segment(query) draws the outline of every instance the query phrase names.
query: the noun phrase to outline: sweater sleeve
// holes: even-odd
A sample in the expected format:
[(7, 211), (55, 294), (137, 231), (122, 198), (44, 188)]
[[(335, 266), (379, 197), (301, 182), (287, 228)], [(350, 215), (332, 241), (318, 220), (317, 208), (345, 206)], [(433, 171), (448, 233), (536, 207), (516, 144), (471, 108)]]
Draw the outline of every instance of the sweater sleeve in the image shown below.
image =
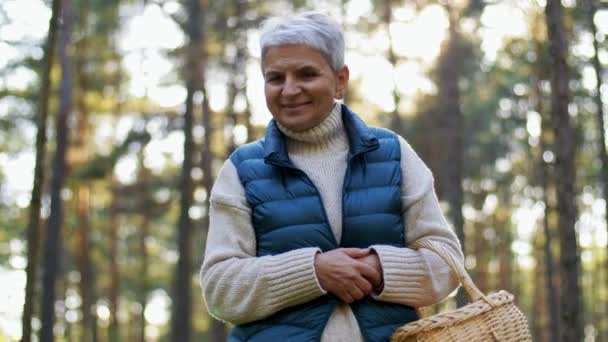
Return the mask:
[[(417, 307), (421, 307), (434, 304), (440, 301), (453, 291), (458, 285), (457, 277), (451, 271), (448, 265), (442, 258), (432, 251), (425, 249), (414, 250), (409, 248), (400, 248), (383, 245), (372, 246), (378, 255), (383, 269), (384, 287), (381, 293), (373, 297), (378, 300), (398, 303)], [(419, 239), (430, 239), (442, 244), (454, 255), (456, 260), (464, 260), (458, 239), (443, 215), (434, 189), (432, 173), (411, 147), (403, 138), (399, 137), (402, 156), (401, 160), (402, 180), (401, 194), (402, 202), (402, 220), (405, 225), (406, 246)]]
[(244, 191), (234, 165), (229, 159), (221, 169), (210, 196), (210, 222), (205, 251), (205, 256), (200, 274), (201, 287), (207, 308), (213, 317), (234, 324), (241, 324), (262, 319), (282, 309), (309, 301), (326, 293), (319, 284), (314, 268), (314, 255), (320, 251), (315, 248), (303, 248), (271, 256), (256, 257), (256, 242), (254, 230), (251, 221), (251, 210), (246, 200)]

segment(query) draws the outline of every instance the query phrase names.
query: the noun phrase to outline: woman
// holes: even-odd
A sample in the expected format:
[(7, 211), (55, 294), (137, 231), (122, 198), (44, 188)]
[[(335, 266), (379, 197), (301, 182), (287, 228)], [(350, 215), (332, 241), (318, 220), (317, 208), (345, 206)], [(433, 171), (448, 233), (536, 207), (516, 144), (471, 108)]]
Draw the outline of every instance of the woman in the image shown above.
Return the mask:
[(459, 242), (442, 215), (434, 190), (432, 174), (404, 139), (389, 131), (368, 126), (346, 106), (338, 102), (345, 93), (350, 71), (344, 63), (344, 40), (339, 26), (327, 16), (310, 12), (288, 17), (272, 18), (264, 24), (260, 40), (262, 52), (261, 60), (267, 106), (274, 118), (269, 124), (264, 138), (238, 148), (225, 163), (211, 193), (210, 226), (201, 277), (203, 293), (209, 312), (216, 318), (236, 325), (230, 336), (231, 341), (374, 341), (386, 341), (398, 327), (417, 318), (414, 308), (436, 303), (449, 294), (458, 284), (442, 258), (428, 250), (407, 248), (408, 244), (418, 239), (432, 239), (443, 244), (458, 260), (462, 260)]

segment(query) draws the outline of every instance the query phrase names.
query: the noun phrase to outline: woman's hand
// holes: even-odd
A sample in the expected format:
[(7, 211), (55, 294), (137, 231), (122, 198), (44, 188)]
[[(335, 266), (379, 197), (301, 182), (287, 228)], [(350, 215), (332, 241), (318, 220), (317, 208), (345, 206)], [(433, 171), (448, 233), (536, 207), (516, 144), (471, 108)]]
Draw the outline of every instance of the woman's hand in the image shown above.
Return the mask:
[(383, 280), (382, 273), (383, 275), (381, 263), (378, 255), (372, 250), (368, 255), (356, 259), (368, 265), (376, 270), (380, 275), (380, 282), (372, 282), (373, 290), (374, 292), (378, 293), (382, 292), (384, 283), (383, 284)]
[(369, 257), (371, 252), (369, 249), (349, 248), (340, 248), (324, 253), (317, 254), (314, 262), (315, 270), (321, 286), (325, 290), (335, 295), (343, 301), (349, 303), (359, 300), (371, 293), (375, 284), (380, 284), (382, 280), (381, 272), (366, 262), (356, 259)]

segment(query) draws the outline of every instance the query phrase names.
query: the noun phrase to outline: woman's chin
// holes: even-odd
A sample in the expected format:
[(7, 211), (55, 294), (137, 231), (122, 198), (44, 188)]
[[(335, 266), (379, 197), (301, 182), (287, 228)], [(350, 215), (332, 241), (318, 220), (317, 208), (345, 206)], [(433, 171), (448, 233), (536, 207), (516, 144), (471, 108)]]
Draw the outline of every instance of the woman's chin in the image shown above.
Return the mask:
[(281, 120), (278, 120), (283, 126), (291, 130), (296, 132), (305, 130), (314, 126), (314, 122), (307, 117), (306, 113), (284, 113)]
[(313, 111), (308, 108), (308, 110), (283, 110), (281, 113), (280, 118), (276, 118), (278, 122), (285, 127), (293, 131), (297, 132), (306, 130), (314, 127), (322, 122), (327, 116), (327, 114), (321, 115)]
[(309, 122), (295, 120), (291, 121), (287, 120), (289, 121), (280, 122), (282, 125), (292, 131), (297, 132), (303, 131), (308, 129), (312, 127)]

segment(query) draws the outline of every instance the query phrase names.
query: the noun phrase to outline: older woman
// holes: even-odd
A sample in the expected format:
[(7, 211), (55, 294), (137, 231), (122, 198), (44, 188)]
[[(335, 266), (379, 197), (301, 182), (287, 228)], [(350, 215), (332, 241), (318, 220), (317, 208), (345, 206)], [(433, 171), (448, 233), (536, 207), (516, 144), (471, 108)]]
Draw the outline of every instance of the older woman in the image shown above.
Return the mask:
[(458, 284), (443, 259), (426, 249), (413, 250), (406, 246), (418, 239), (430, 239), (442, 243), (457, 260), (462, 260), (459, 242), (442, 215), (434, 190), (432, 174), (404, 139), (391, 131), (368, 126), (346, 106), (337, 101), (344, 96), (349, 78), (349, 69), (344, 63), (344, 40), (339, 26), (327, 16), (311, 12), (271, 19), (264, 24), (260, 40), (262, 52), (261, 60), (267, 106), (274, 118), (269, 124), (264, 138), (238, 148), (225, 163), (211, 192), (210, 227), (201, 275), (203, 293), (210, 314), (235, 326), (230, 335), (230, 341), (387, 341), (396, 328), (417, 318), (414, 308), (436, 303), (447, 296)]

